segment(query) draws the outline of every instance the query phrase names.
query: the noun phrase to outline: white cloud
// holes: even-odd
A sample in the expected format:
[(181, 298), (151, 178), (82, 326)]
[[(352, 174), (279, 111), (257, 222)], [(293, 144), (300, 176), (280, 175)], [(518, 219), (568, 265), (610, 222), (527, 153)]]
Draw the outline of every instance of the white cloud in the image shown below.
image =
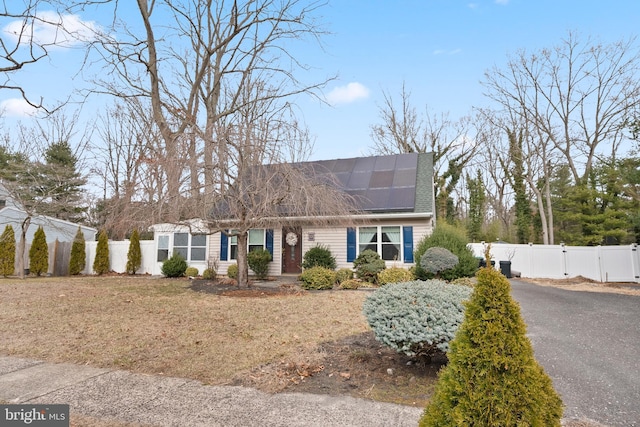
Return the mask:
[(37, 13), (37, 18), (32, 25), (25, 25), (22, 20), (17, 20), (9, 23), (1, 30), (16, 42), (24, 44), (30, 44), (33, 39), (34, 44), (50, 47), (70, 47), (81, 42), (91, 40), (95, 32), (99, 30), (99, 26), (93, 21), (84, 21), (77, 15), (68, 14), (60, 15), (52, 11), (46, 11)]
[(31, 116), (35, 115), (37, 113), (37, 109), (27, 103), (24, 99), (18, 98), (9, 98), (11, 99), (4, 100), (0, 102), (0, 115), (6, 114), (8, 116), (20, 117)]
[(480, 6), (476, 3), (469, 3), (468, 6), (471, 9), (476, 9)]
[(362, 99), (369, 98), (370, 90), (360, 83), (356, 82), (351, 82), (344, 86), (340, 86), (333, 89), (327, 96), (327, 100), (331, 105), (350, 103)]
[(495, 0), (495, 3), (498, 4), (502, 5), (506, 5), (508, 4), (510, 0)]

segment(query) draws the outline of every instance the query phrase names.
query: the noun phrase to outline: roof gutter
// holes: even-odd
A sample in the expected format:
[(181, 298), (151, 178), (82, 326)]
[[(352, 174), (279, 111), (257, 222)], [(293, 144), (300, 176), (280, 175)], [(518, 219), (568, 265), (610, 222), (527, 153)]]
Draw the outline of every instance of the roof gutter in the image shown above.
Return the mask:
[[(315, 221), (311, 218), (306, 216), (294, 216), (270, 217), (262, 218), (261, 221), (266, 223), (271, 222), (275, 223), (292, 222), (317, 222), (324, 223), (333, 221), (342, 222), (347, 222), (351, 221), (356, 222), (364, 220), (382, 220), (405, 219), (429, 219), (434, 217), (432, 212), (417, 213), (413, 212), (401, 212), (399, 213), (378, 213), (343, 215), (341, 215), (326, 217), (316, 217), (320, 219)], [(233, 224), (237, 222), (236, 220), (229, 219), (225, 220), (215, 221), (220, 224)]]

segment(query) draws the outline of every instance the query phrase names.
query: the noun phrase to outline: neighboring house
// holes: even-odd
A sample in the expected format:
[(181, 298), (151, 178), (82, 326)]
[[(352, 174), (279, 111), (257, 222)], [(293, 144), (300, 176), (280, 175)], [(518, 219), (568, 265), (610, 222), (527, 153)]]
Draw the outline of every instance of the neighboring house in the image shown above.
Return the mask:
[[(414, 264), (414, 245), (426, 235), (430, 234), (434, 226), (433, 162), (432, 153), (404, 154), (307, 162), (313, 170), (332, 175), (343, 191), (354, 197), (359, 203), (358, 212), (353, 215), (353, 226), (314, 226), (300, 218), (291, 218), (290, 222), (279, 228), (250, 230), (248, 238), (248, 249), (263, 248), (272, 252), (273, 260), (269, 268), (269, 274), (274, 276), (300, 273), (304, 253), (316, 245), (328, 247), (336, 259), (338, 268), (353, 268), (353, 262), (359, 253), (366, 249), (371, 249), (379, 253), (389, 266), (409, 267)], [(160, 224), (152, 226), (157, 250), (157, 268), (153, 274), (160, 274), (161, 262), (175, 252), (182, 253), (190, 266), (198, 268), (200, 272), (210, 264), (216, 267), (219, 274), (225, 274), (229, 266), (236, 263), (237, 240), (219, 232), (209, 233), (203, 221), (196, 220), (184, 225)]]
[[(40, 215), (32, 215), (26, 237), (26, 241), (29, 245), (38, 227), (42, 226), (45, 232), (48, 244), (57, 241), (62, 242), (72, 242), (80, 226), (86, 241), (95, 241), (97, 230), (94, 228), (78, 224), (52, 217)], [(23, 222), (29, 215), (13, 200), (5, 189), (0, 184), (0, 234), (7, 225), (11, 225), (14, 230), (16, 237), (16, 245), (20, 240), (22, 226)]]

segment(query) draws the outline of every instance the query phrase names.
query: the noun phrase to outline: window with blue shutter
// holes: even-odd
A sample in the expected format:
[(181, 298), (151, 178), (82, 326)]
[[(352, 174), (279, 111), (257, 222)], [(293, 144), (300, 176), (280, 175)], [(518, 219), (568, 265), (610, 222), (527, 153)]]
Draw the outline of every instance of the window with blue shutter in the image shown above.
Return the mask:
[(403, 226), (403, 239), (404, 261), (406, 263), (414, 263), (413, 246), (413, 226)]
[(356, 258), (357, 251), (356, 236), (356, 228), (347, 228), (347, 262), (353, 262)]
[(221, 232), (220, 255), (220, 260), (223, 261), (227, 261), (228, 259), (228, 236), (223, 232)]
[(265, 247), (270, 253), (273, 259), (274, 249), (274, 230), (272, 229), (267, 229), (266, 232)]

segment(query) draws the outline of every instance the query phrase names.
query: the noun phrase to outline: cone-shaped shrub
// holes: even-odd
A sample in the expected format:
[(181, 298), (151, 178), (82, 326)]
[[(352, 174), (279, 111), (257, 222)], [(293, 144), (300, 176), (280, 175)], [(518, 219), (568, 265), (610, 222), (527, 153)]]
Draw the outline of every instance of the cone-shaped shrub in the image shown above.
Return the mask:
[(441, 371), (434, 395), (420, 422), (420, 427), (433, 426), (443, 427), (448, 426), (559, 426), (563, 410), (561, 400), (553, 388), (551, 380), (534, 358), (532, 346), (525, 334), (526, 328), (520, 314), (519, 305), (511, 298), (509, 282), (498, 272), (490, 268), (482, 268), (477, 275), (478, 281), (471, 299), (467, 304), (464, 320), (450, 346), (448, 365)]
[(141, 265), (142, 259), (139, 235), (138, 230), (134, 229), (130, 237), (130, 243), (127, 256), (127, 262), (126, 269), (128, 274), (135, 274)]
[(6, 225), (5, 229), (0, 238), (0, 274), (5, 277), (14, 274), (15, 268), (16, 244), (14, 231), (11, 225)]
[(29, 264), (30, 272), (40, 276), (47, 273), (48, 269), (48, 246), (46, 240), (46, 234), (41, 226), (36, 230), (29, 252), (29, 258), (30, 262)]
[(109, 272), (110, 267), (109, 264), (109, 256), (108, 237), (105, 231), (103, 230), (99, 232), (98, 241), (96, 249), (96, 253), (93, 265), (93, 269), (96, 274), (101, 275)]
[(72, 245), (70, 257), (69, 268), (69, 275), (77, 275), (81, 273), (84, 269), (86, 264), (86, 249), (85, 240), (84, 236), (80, 227), (79, 226)]

